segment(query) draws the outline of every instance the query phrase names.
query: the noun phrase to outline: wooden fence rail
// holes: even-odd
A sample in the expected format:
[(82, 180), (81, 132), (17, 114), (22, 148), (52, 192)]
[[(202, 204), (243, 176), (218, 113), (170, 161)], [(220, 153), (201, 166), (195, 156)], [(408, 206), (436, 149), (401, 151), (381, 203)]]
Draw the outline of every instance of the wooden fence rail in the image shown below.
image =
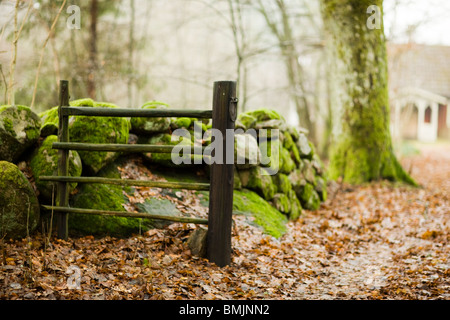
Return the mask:
[[(62, 79), (60, 83), (59, 123), (58, 142), (53, 143), (53, 148), (58, 150), (58, 176), (41, 176), (39, 180), (56, 182), (57, 190), (57, 206), (42, 205), (43, 209), (57, 211), (57, 230), (58, 238), (68, 239), (68, 214), (94, 214), (169, 220), (178, 222), (204, 224), (208, 224), (207, 247), (207, 258), (221, 267), (227, 265), (231, 262), (231, 229), (232, 221), (234, 160), (234, 149), (226, 151), (227, 139), (232, 139), (234, 145), (234, 123), (237, 111), (236, 82), (230, 81), (220, 81), (214, 83), (213, 101), (213, 110), (142, 109), (103, 108), (89, 107), (69, 107), (69, 82)], [(155, 153), (172, 153), (174, 146), (147, 145), (72, 143), (69, 140), (69, 116), (126, 117), (185, 117), (207, 119), (212, 117), (212, 128), (220, 130), (223, 137), (222, 149), (223, 161), (211, 163), (211, 178), (209, 183), (160, 182), (154, 181), (123, 179), (113, 179), (98, 177), (72, 177), (68, 175), (69, 150), (125, 152), (130, 153), (150, 152)], [(75, 208), (69, 207), (69, 201), (68, 184), (73, 182), (84, 183), (96, 183), (133, 186), (140, 186), (196, 190), (209, 190), (210, 195), (209, 212), (208, 219), (181, 216), (177, 217), (145, 213), (139, 213)], [(203, 154), (205, 147), (200, 148), (191, 148), (191, 154)]]

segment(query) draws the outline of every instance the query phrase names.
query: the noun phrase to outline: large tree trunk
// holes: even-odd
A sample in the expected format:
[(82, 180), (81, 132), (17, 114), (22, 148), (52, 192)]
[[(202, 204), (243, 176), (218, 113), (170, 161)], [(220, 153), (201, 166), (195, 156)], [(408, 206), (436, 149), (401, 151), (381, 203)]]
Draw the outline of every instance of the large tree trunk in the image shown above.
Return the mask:
[(394, 155), (389, 126), (388, 72), (387, 67), (387, 57), (384, 30), (382, 20), (380, 29), (367, 27), (367, 21), (370, 16), (367, 12), (369, 6), (376, 5), (382, 10), (382, 0), (321, 0), (321, 9), (325, 27), (329, 38), (327, 39), (333, 60), (333, 107), (336, 118), (333, 128), (333, 140), (331, 148), (329, 173), (332, 180), (343, 176), (343, 181), (355, 184), (384, 178), (395, 181), (403, 181), (415, 185), (414, 181), (403, 169)]

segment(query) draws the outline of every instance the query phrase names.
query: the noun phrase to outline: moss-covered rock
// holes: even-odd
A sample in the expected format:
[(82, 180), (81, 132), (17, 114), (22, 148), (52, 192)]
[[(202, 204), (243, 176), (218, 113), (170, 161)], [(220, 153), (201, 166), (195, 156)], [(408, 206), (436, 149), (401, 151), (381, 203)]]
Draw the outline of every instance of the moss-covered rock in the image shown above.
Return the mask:
[(12, 163), (5, 161), (0, 161), (0, 237), (6, 236), (6, 240), (10, 238), (15, 239), (22, 238), (30, 234), (36, 229), (40, 215), (39, 203), (35, 193), (31, 185), (27, 179), (17, 166)]
[[(151, 134), (167, 132), (169, 130), (171, 122), (169, 117), (151, 117), (153, 118), (145, 117), (134, 117), (130, 119), (131, 127), (131, 132), (138, 134)], [(162, 102), (155, 101), (151, 101), (144, 104), (141, 108), (144, 109), (164, 109), (168, 108), (168, 105)]]
[[(58, 150), (52, 148), (52, 144), (58, 140), (58, 137), (54, 135), (50, 135), (45, 139), (40, 147), (36, 149), (31, 158), (30, 165), (36, 184), (40, 194), (45, 200), (52, 200), (53, 183), (46, 181), (42, 181), (38, 178), (41, 176), (50, 176), (58, 174)], [(81, 159), (76, 151), (69, 151), (69, 176), (75, 176), (73, 177), (81, 176), (82, 168), (82, 164)], [(75, 189), (78, 183), (69, 183), (69, 192)]]
[(175, 129), (182, 128), (189, 129), (192, 123), (192, 119), (187, 117), (179, 117), (181, 118), (177, 118), (172, 122), (173, 124), (173, 128)]
[[(201, 155), (190, 155), (189, 153), (185, 154), (181, 149), (179, 156), (180, 163), (175, 163), (172, 159), (172, 155), (169, 153), (143, 153), (145, 159), (155, 164), (158, 164), (167, 167), (182, 167), (193, 164), (196, 160), (200, 161), (202, 157)], [(175, 145), (192, 147), (195, 144), (188, 137), (171, 135), (167, 133), (162, 133), (149, 137), (141, 136), (138, 140), (138, 144), (161, 145), (170, 145), (175, 146)]]
[(240, 128), (244, 130), (249, 130), (247, 129), (253, 128), (256, 123), (257, 119), (253, 116), (247, 113), (241, 113), (237, 118), (235, 125), (236, 128)]
[(19, 158), (27, 149), (35, 144), (39, 138), (41, 125), (41, 119), (28, 106), (15, 105), (13, 106), (5, 105), (0, 107), (0, 160), (12, 162), (16, 162)]
[[(111, 216), (107, 215), (77, 214), (72, 214), (69, 219), (69, 230), (84, 234), (126, 236), (136, 233), (147, 224), (140, 219), (136, 218)], [(113, 211), (126, 211), (125, 205), (129, 203), (127, 195), (132, 193), (131, 187), (125, 187), (117, 185), (95, 184), (82, 184), (78, 187), (78, 191), (71, 202), (73, 207), (91, 209)], [(111, 163), (98, 172), (98, 176), (110, 178), (120, 178), (120, 174), (118, 167), (121, 163), (121, 158), (115, 162)]]
[(273, 176), (273, 180), (277, 187), (277, 189), (279, 193), (288, 194), (292, 190), (292, 186), (288, 176), (287, 175), (282, 173), (278, 173), (277, 175)]
[(247, 170), (242, 170), (239, 172), (241, 180), (243, 186), (256, 192), (260, 195), (266, 200), (271, 200), (277, 191), (277, 187), (273, 182), (272, 177), (266, 169), (261, 167), (253, 167)]
[(309, 183), (306, 183), (306, 184), (299, 193), (296, 192), (297, 196), (299, 199), (301, 203), (302, 207), (308, 210), (313, 210), (311, 211), (317, 210), (320, 206), (321, 201), (319, 196), (315, 190), (313, 185)]
[(287, 218), (257, 194), (247, 189), (240, 190), (235, 190), (233, 197), (233, 214), (244, 214), (253, 217), (254, 219), (253, 223), (261, 227), (264, 231), (266, 233), (276, 238), (280, 237), (286, 233), (286, 228)]
[(246, 133), (240, 134), (235, 134), (235, 147), (234, 151), (235, 155), (235, 163), (236, 167), (240, 169), (244, 169), (249, 168), (253, 166), (257, 166), (260, 162), (261, 154), (259, 148), (258, 143), (255, 137), (250, 134)]
[(316, 177), (316, 184), (315, 189), (317, 192), (322, 202), (327, 200), (327, 184), (325, 179), (321, 177)]
[(293, 171), (296, 167), (294, 160), (293, 160), (289, 151), (283, 147), (280, 150), (280, 162), (281, 166), (280, 168), (280, 172), (288, 174)]
[[(74, 142), (91, 143), (106, 144), (110, 143), (115, 144), (125, 144), (128, 142), (130, 125), (126, 118), (116, 117), (94, 117), (78, 116), (70, 119), (69, 127), (70, 141)], [(116, 159), (120, 155), (116, 152), (104, 152), (78, 151), (84, 166), (91, 174), (97, 173), (102, 167)], [(102, 102), (95, 102), (93, 106), (97, 107), (116, 108), (113, 104)], [(87, 99), (81, 99), (85, 101)]]
[(303, 209), (299, 200), (294, 190), (292, 188), (287, 195), (288, 197), (290, 202), (290, 206), (289, 219), (291, 220), (295, 220), (299, 218), (302, 213)]
[(275, 208), (282, 213), (286, 215), (287, 215), (290, 213), (291, 209), (291, 204), (287, 195), (282, 193), (278, 193), (276, 194), (275, 194), (272, 200), (272, 202)]
[(297, 142), (296, 142), (298, 149), (301, 158), (308, 158), (311, 156), (312, 150), (308, 140), (305, 134), (301, 133), (300, 132)]
[(307, 182), (301, 170), (300, 169), (296, 169), (289, 174), (288, 177), (293, 189), (297, 195), (300, 195)]
[(41, 132), (41, 136), (46, 137), (52, 135), (57, 135), (58, 131), (59, 123), (58, 111), (58, 107), (57, 106), (43, 112), (38, 115), (41, 119), (42, 123)]
[(276, 173), (281, 169), (283, 165), (282, 161), (283, 159), (281, 156), (282, 148), (281, 143), (279, 139), (272, 140), (266, 139), (259, 139), (259, 147), (261, 154), (261, 161), (260, 159), (261, 166), (268, 168), (271, 172)]

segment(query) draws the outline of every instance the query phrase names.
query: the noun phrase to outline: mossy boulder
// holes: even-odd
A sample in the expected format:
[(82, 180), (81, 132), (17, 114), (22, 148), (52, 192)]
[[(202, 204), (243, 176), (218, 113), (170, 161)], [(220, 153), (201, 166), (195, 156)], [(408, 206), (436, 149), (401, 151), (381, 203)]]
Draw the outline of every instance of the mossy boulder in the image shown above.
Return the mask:
[[(150, 162), (167, 167), (183, 167), (188, 166), (194, 163), (194, 161), (198, 161), (202, 160), (202, 155), (192, 155), (188, 152), (184, 153), (182, 149), (177, 157), (179, 161), (173, 162), (171, 153), (143, 153), (144, 158)], [(173, 135), (166, 133), (160, 133), (162, 134), (157, 134), (150, 137), (141, 136), (138, 140), (138, 144), (161, 145), (169, 145), (173, 146), (177, 145), (182, 148), (183, 146), (190, 147), (195, 146), (191, 139), (186, 136), (181, 135), (179, 136)], [(184, 133), (188, 134), (187, 129)]]
[[(72, 214), (69, 219), (69, 230), (84, 234), (123, 236), (128, 236), (139, 231), (145, 224), (142, 219), (126, 217), (121, 217), (105, 215), (79, 214)], [(79, 208), (114, 211), (126, 211), (125, 206), (129, 203), (127, 195), (133, 193), (131, 188), (118, 185), (94, 184), (83, 184), (78, 187), (78, 191), (72, 200), (72, 206)], [(121, 164), (123, 159), (121, 158), (109, 164), (98, 172), (97, 176), (111, 178), (121, 178), (118, 168)]]
[(291, 209), (291, 204), (287, 195), (282, 193), (278, 193), (276, 194), (275, 194), (272, 200), (272, 202), (275, 208), (282, 213), (286, 215), (287, 215), (290, 213)]
[(240, 190), (234, 190), (233, 201), (233, 214), (243, 214), (252, 217), (254, 224), (262, 228), (264, 232), (276, 238), (280, 237), (286, 233), (286, 228), (287, 218), (256, 193), (247, 189)]
[[(58, 137), (54, 135), (50, 135), (45, 139), (40, 147), (36, 149), (31, 158), (30, 165), (37, 187), (41, 196), (48, 201), (52, 199), (53, 183), (46, 181), (42, 181), (38, 178), (41, 176), (53, 176), (58, 174), (58, 150), (52, 148), (52, 144), (58, 140)], [(72, 149), (69, 153), (69, 176), (75, 176), (73, 177), (81, 176), (82, 168), (82, 164), (81, 159), (77, 152)], [(76, 187), (78, 183), (69, 183), (69, 192), (73, 191)]]
[(241, 169), (245, 169), (250, 167), (259, 165), (260, 161), (261, 155), (256, 137), (250, 134), (246, 133), (239, 134), (235, 134), (235, 147), (234, 151), (235, 157), (235, 164), (237, 168)]
[(292, 186), (288, 176), (287, 175), (282, 173), (278, 173), (277, 175), (273, 176), (273, 180), (275, 184), (277, 187), (278, 192), (285, 194), (290, 194), (288, 193), (292, 190)]
[(315, 210), (317, 210), (320, 206), (320, 202), (321, 204), (320, 198), (313, 185), (309, 183), (305, 183), (307, 184), (301, 189), (299, 193), (296, 192), (297, 195), (303, 208), (314, 211)]
[[(94, 117), (78, 116), (70, 119), (69, 126), (70, 142), (108, 144), (127, 144), (129, 136), (130, 125), (128, 119), (120, 117)], [(116, 159), (120, 155), (116, 152), (104, 152), (78, 151), (84, 166), (91, 174), (95, 174), (103, 167)], [(113, 104), (102, 102), (96, 102), (92, 105), (96, 107), (117, 108)], [(82, 99), (83, 102), (88, 99)]]
[(5, 236), (7, 240), (8, 238), (17, 239), (25, 237), (36, 229), (40, 216), (40, 209), (37, 197), (30, 183), (24, 175), (15, 164), (5, 161), (0, 161), (0, 237)]
[(59, 106), (57, 106), (40, 113), (39, 116), (42, 121), (42, 125), (40, 134), (42, 137), (46, 137), (52, 135), (57, 135), (58, 131), (59, 124), (58, 107)]
[(282, 148), (280, 140), (278, 139), (271, 140), (267, 139), (259, 139), (259, 147), (261, 154), (261, 161), (260, 159), (261, 166), (268, 168), (268, 170), (274, 174), (278, 172), (283, 165), (282, 161), (283, 159), (281, 156)]
[(266, 169), (261, 167), (253, 167), (247, 170), (243, 170), (239, 171), (239, 173), (243, 187), (247, 188), (256, 192), (266, 200), (271, 200), (277, 191), (277, 188), (273, 181), (272, 177)]
[[(131, 125), (131, 129), (132, 133), (149, 135), (157, 133), (167, 132), (170, 128), (171, 123), (170, 118), (166, 117), (133, 117), (130, 121)], [(168, 108), (168, 105), (162, 102), (155, 101), (151, 101), (144, 104), (141, 108), (144, 109), (164, 109)]]
[(305, 134), (301, 133), (300, 132), (297, 142), (296, 142), (298, 149), (301, 158), (308, 158), (312, 155), (312, 151), (311, 146)]
[(41, 119), (28, 106), (15, 105), (13, 106), (5, 105), (0, 107), (0, 160), (3, 160), (11, 162), (16, 162), (25, 151), (36, 143), (40, 135)]
[(303, 211), (303, 210), (302, 206), (294, 190), (292, 188), (287, 195), (289, 199), (291, 207), (290, 206), (290, 211), (288, 216), (290, 220), (294, 220), (298, 219), (301, 215)]

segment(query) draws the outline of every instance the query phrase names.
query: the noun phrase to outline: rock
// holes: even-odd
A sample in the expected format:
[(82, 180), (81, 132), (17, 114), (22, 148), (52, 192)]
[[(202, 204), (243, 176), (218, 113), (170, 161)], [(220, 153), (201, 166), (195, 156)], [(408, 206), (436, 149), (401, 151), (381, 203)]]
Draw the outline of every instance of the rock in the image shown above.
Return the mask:
[(300, 202), (297, 196), (296, 195), (295, 191), (291, 189), (288, 194), (288, 196), (290, 203), (291, 207), (290, 205), (289, 219), (294, 221), (295, 220), (299, 218), (302, 213), (303, 210)]
[[(69, 125), (70, 142), (74, 142), (106, 144), (127, 144), (129, 136), (129, 132), (130, 126), (129, 122), (126, 118), (118, 117), (94, 117), (78, 116), (70, 118)], [(78, 151), (84, 166), (92, 174), (96, 173), (102, 168), (116, 159), (120, 154), (116, 152), (104, 152)], [(117, 108), (115, 105), (103, 102), (95, 102), (94, 107)], [(83, 99), (80, 101), (85, 101), (89, 99)]]
[(311, 148), (308, 140), (305, 134), (301, 133), (300, 132), (297, 142), (296, 142), (301, 159), (302, 158), (308, 157), (311, 153), (312, 149)]
[(12, 163), (0, 160), (0, 236), (6, 238), (19, 239), (25, 237), (36, 229), (40, 216), (40, 209), (37, 197), (30, 183), (17, 166)]
[(57, 135), (58, 131), (59, 123), (58, 110), (58, 106), (57, 106), (43, 112), (39, 114), (40, 119), (41, 117), (42, 125), (40, 134), (42, 137), (46, 137), (50, 135)]
[(284, 137), (283, 142), (283, 147), (287, 149), (287, 150), (291, 150), (292, 147), (295, 146), (295, 143), (291, 135), (288, 131), (285, 131), (283, 134)]
[(310, 160), (304, 159), (303, 161), (304, 165), (302, 171), (304, 178), (305, 176), (306, 181), (314, 185), (316, 184), (315, 173), (315, 171), (311, 162)]
[(261, 167), (253, 167), (249, 169), (248, 181), (246, 181), (246, 187), (256, 192), (260, 195), (266, 200), (271, 200), (276, 192), (277, 188), (273, 182), (272, 177), (266, 169)]
[(291, 210), (291, 204), (287, 195), (282, 193), (278, 193), (276, 194), (275, 194), (272, 200), (273, 203), (275, 208), (282, 213), (288, 215)]
[(285, 121), (285, 120), (277, 111), (263, 108), (255, 110), (246, 112), (238, 117), (242, 120), (243, 117), (247, 117), (250, 116), (256, 119), (256, 122), (261, 122), (269, 120), (281, 120)]
[(321, 177), (317, 176), (319, 177), (316, 177), (316, 184), (315, 189), (317, 192), (322, 202), (327, 200), (327, 184), (325, 179)]
[(291, 155), (289, 151), (283, 147), (282, 147), (280, 151), (280, 164), (281, 162), (280, 172), (288, 174), (293, 171), (296, 167), (296, 165), (294, 161), (291, 157)]
[(295, 143), (291, 146), (290, 151), (290, 153), (291, 157), (294, 161), (296, 165), (297, 166), (301, 165), (301, 159), (300, 154), (298, 150), (297, 146)]
[(251, 217), (253, 221), (252, 223), (262, 228), (264, 232), (276, 238), (280, 237), (287, 232), (286, 226), (287, 220), (286, 216), (282, 214), (256, 193), (246, 189), (236, 190), (235, 189), (233, 199), (233, 214), (242, 214)]
[(192, 123), (192, 119), (190, 118), (185, 117), (181, 117), (176, 119), (172, 122), (173, 126), (174, 129), (181, 128), (189, 129)]
[(297, 142), (299, 138), (299, 132), (295, 127), (289, 126), (288, 129), (288, 131), (292, 138), (294, 142)]
[(247, 133), (241, 134), (235, 134), (235, 151), (234, 149), (235, 157), (235, 166), (240, 169), (245, 169), (250, 167), (259, 165), (261, 157), (261, 154), (259, 148), (258, 143), (255, 137)]
[[(167, 167), (183, 167), (188, 166), (195, 163), (196, 159), (200, 160), (202, 156), (198, 155), (185, 154), (181, 150), (179, 156), (180, 163), (178, 164), (173, 162), (171, 153), (144, 153), (143, 155), (145, 159), (153, 163), (161, 165)], [(174, 145), (187, 146), (193, 147), (194, 145), (191, 139), (182, 136), (176, 137), (167, 133), (162, 133), (149, 137), (139, 137), (138, 144), (161, 145), (169, 145), (176, 146)], [(180, 139), (172, 141), (172, 137)]]
[(0, 160), (3, 160), (11, 162), (16, 162), (25, 151), (36, 143), (40, 135), (41, 119), (29, 107), (20, 105), (16, 106), (11, 106), (5, 105), (0, 107)]
[(316, 191), (315, 190), (313, 185), (309, 183), (305, 183), (307, 184), (301, 189), (300, 194), (296, 192), (297, 196), (298, 197), (303, 208), (314, 211), (318, 209), (320, 205), (320, 198)]
[(254, 116), (250, 115), (247, 113), (243, 113), (238, 116), (238, 117), (235, 124), (235, 128), (242, 128), (243, 130), (247, 130), (251, 128), (254, 128), (254, 124), (255, 125), (257, 120)]
[[(138, 134), (150, 134), (167, 132), (169, 130), (171, 122), (169, 117), (134, 117), (130, 119), (131, 127), (131, 132)], [(164, 103), (155, 101), (151, 101), (144, 104), (141, 108), (144, 109), (164, 109), (168, 108), (168, 105)]]
[(208, 229), (200, 226), (195, 230), (194, 230), (187, 240), (187, 244), (193, 255), (200, 257), (206, 257), (207, 241), (207, 235)]
[[(58, 106), (53, 107), (39, 114), (42, 122), (41, 133), (41, 137), (46, 137), (50, 135), (57, 135), (59, 126)], [(88, 98), (83, 98), (85, 99), (80, 99), (69, 102), (69, 105), (75, 107), (93, 107), (95, 103), (92, 99)], [(69, 117), (72, 118), (74, 117)]]
[(261, 161), (260, 159), (261, 166), (265, 167), (273, 173), (277, 173), (283, 165), (282, 160), (281, 154), (282, 150), (281, 143), (279, 139), (271, 140), (265, 139), (259, 141), (259, 146), (261, 157)]
[(275, 184), (277, 187), (278, 192), (285, 194), (290, 194), (288, 193), (292, 190), (292, 186), (288, 176), (287, 175), (282, 173), (278, 173), (277, 175), (273, 176), (273, 180)]
[[(40, 147), (36, 149), (31, 158), (30, 165), (37, 187), (41, 196), (48, 201), (52, 200), (53, 182), (41, 181), (38, 176), (50, 176), (58, 174), (58, 149), (52, 149), (53, 142), (57, 142), (58, 137), (54, 135), (50, 135), (45, 139)], [(69, 176), (77, 177), (81, 176), (82, 168), (82, 164), (81, 159), (76, 151), (71, 150), (69, 153)], [(69, 183), (69, 192), (72, 192), (76, 187), (78, 183)], [(56, 189), (55, 194), (56, 196)]]
[(234, 171), (234, 180), (233, 189), (235, 189), (240, 190), (242, 187), (242, 183), (238, 172), (235, 166)]
[(292, 186), (292, 189), (296, 192), (297, 196), (302, 192), (304, 187), (307, 183), (306, 179), (305, 179), (303, 174), (301, 170), (300, 169), (296, 169), (290, 173), (288, 177), (290, 182)]
[[(103, 235), (108, 234), (114, 236), (127, 236), (139, 232), (140, 228), (145, 226), (144, 219), (103, 215), (81, 214), (72, 214), (69, 220), (69, 230), (84, 234)], [(114, 211), (126, 211), (125, 207), (129, 202), (126, 195), (131, 193), (131, 188), (118, 185), (96, 184), (89, 184), (87, 183), (80, 186), (77, 193), (74, 197), (71, 204), (72, 207), (101, 210)], [(98, 172), (97, 176), (111, 178), (121, 178), (118, 168), (121, 164), (122, 158), (108, 165)]]

